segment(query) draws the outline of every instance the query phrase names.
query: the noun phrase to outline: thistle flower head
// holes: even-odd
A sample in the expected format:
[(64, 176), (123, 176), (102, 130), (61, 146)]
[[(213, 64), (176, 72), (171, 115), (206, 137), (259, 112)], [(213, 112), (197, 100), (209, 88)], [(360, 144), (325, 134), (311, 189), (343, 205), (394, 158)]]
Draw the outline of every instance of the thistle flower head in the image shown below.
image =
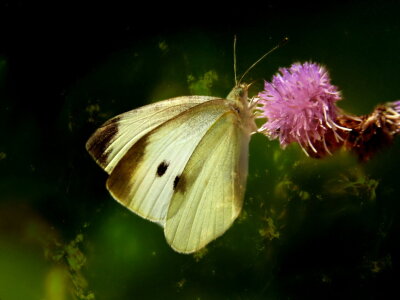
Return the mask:
[[(314, 155), (321, 151), (330, 153), (329, 149), (332, 149), (332, 141), (340, 143), (341, 138), (336, 129), (347, 130), (334, 123), (337, 117), (338, 109), (335, 104), (341, 97), (337, 87), (331, 84), (328, 73), (324, 67), (313, 63), (295, 63), (289, 68), (280, 68), (280, 73), (274, 76), (271, 82), (265, 82), (264, 91), (258, 94), (261, 112), (260, 118), (267, 118), (266, 123), (258, 130), (272, 139), (279, 138), (281, 146), (284, 147), (293, 142), (298, 142), (307, 155)], [(326, 146), (328, 138), (331, 144)]]

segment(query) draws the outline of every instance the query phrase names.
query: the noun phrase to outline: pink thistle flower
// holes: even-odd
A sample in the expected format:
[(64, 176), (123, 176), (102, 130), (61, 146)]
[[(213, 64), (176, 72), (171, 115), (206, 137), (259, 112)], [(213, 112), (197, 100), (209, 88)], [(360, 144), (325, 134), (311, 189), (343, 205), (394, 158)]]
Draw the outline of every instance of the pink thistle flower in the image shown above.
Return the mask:
[(305, 64), (295, 63), (289, 68), (280, 68), (280, 73), (274, 76), (271, 83), (266, 81), (263, 92), (258, 94), (261, 113), (259, 118), (267, 118), (266, 122), (259, 130), (271, 139), (279, 138), (281, 147), (284, 148), (289, 144), (296, 141), (302, 148), (306, 154), (316, 157), (320, 157), (334, 150), (343, 144), (343, 139), (339, 133), (340, 132), (352, 130), (341, 126), (336, 123), (338, 112), (336, 105), (336, 101), (341, 100), (340, 92), (338, 91), (337, 87), (331, 84), (328, 72), (324, 67), (313, 63), (303, 63)]

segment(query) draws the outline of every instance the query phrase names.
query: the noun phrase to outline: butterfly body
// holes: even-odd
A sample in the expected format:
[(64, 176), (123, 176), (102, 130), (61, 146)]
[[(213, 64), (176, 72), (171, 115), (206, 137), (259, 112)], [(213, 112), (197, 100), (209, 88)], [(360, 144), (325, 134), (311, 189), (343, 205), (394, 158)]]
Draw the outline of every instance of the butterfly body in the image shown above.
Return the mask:
[(253, 106), (248, 98), (248, 85), (242, 84), (233, 89), (226, 99), (207, 96), (185, 96), (162, 101), (139, 108), (110, 119), (93, 134), (86, 144), (86, 148), (98, 164), (108, 173), (107, 188), (115, 199), (133, 212), (162, 226), (168, 243), (177, 251), (183, 253), (191, 253), (197, 251), (222, 234), (230, 227), (240, 212), (244, 196), (248, 164), (248, 148), (250, 137), (257, 129), (254, 121)]

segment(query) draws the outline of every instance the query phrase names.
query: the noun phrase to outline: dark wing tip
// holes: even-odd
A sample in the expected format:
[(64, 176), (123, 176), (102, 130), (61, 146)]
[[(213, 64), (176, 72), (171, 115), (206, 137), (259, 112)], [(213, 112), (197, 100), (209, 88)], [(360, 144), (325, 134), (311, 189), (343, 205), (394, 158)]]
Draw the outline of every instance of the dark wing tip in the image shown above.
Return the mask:
[(107, 161), (108, 155), (108, 148), (118, 133), (118, 127), (119, 127), (118, 123), (121, 118), (117, 117), (106, 122), (103, 126), (96, 130), (96, 131), (89, 139), (86, 144), (86, 149), (100, 166), (104, 167)]

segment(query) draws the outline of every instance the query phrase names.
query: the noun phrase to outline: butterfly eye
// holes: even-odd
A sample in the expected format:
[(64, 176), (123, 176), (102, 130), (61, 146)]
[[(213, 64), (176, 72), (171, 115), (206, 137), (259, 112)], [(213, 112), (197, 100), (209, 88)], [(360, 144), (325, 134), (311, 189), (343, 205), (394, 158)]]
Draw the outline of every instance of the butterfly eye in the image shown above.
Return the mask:
[[(243, 97), (244, 93), (244, 89), (240, 86), (238, 87), (237, 87), (232, 91), (233, 93), (234, 99), (240, 98)], [(229, 96), (226, 98), (230, 98)]]

